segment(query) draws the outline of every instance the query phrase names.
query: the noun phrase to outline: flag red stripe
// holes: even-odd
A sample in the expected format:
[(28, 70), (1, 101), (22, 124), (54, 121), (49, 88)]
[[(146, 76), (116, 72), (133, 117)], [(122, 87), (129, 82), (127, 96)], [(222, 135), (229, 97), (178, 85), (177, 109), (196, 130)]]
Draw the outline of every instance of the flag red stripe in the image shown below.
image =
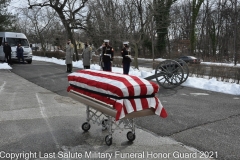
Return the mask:
[[(82, 77), (72, 76), (68, 76), (68, 80), (71, 81), (77, 82), (88, 85), (89, 86), (93, 87), (97, 87), (98, 89), (102, 89), (106, 91), (109, 91), (119, 96), (120, 97), (124, 97), (123, 93), (121, 89), (115, 86), (110, 84), (104, 83), (98, 81), (87, 79)], [(111, 88), (111, 90), (108, 89)], [(80, 88), (80, 83), (79, 86)], [(70, 83), (71, 85), (71, 82)]]
[(102, 72), (94, 72), (86, 70), (83, 70), (79, 71), (79, 73), (83, 73), (98, 77), (102, 77), (117, 81), (124, 83), (124, 84), (127, 88), (128, 90), (129, 96), (134, 96), (134, 89), (131, 83), (129, 83), (126, 79), (126, 78), (119, 76), (115, 76), (111, 74), (111, 72), (108, 73), (110, 74), (104, 74), (107, 72), (100, 73)]
[[(125, 75), (111, 72), (100, 71), (88, 70), (82, 70), (75, 73), (71, 73), (73, 74), (68, 75), (68, 79), (69, 83), (81, 87), (98, 92), (107, 94), (112, 93), (120, 97), (131, 96), (137, 96), (148, 95), (153, 93), (157, 93), (159, 88), (157, 84), (140, 78), (136, 76)], [(157, 97), (149, 98), (129, 99), (125, 100), (121, 99), (122, 100), (116, 100), (106, 96), (99, 94), (90, 92), (85, 90), (81, 90), (80, 88), (76, 88), (73, 86), (69, 86), (67, 91), (73, 90), (94, 98), (101, 101), (106, 103), (112, 105), (115, 110), (117, 111), (116, 120), (119, 120), (119, 118), (123, 118), (129, 112), (143, 110), (152, 107), (155, 109), (155, 114), (165, 118), (167, 114), (160, 101)]]

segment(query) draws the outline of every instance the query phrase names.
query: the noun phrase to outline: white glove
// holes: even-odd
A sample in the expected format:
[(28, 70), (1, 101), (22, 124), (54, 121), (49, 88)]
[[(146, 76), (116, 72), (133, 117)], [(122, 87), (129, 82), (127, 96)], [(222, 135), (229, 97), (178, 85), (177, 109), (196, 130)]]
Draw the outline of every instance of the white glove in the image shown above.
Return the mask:
[(106, 56), (111, 56), (111, 54), (103, 54)]

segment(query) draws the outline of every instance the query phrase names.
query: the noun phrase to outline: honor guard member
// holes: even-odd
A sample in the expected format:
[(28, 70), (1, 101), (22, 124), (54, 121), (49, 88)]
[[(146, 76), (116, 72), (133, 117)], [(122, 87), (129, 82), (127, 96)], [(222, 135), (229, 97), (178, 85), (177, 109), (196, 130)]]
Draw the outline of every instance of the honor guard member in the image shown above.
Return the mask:
[(102, 48), (102, 60), (104, 65), (103, 70), (105, 71), (109, 71), (113, 70), (111, 68), (114, 55), (114, 51), (113, 49), (109, 44), (109, 40), (104, 40), (104, 44)]
[(128, 74), (129, 72), (130, 66), (131, 60), (132, 62), (131, 58), (129, 44), (129, 42), (123, 42), (123, 47), (121, 51), (122, 57), (123, 57), (122, 61), (123, 67), (123, 74)]
[(102, 50), (105, 45), (105, 43), (103, 43), (99, 48), (98, 50), (100, 50), (100, 55), (99, 59), (100, 57), (99, 61), (99, 65), (100, 65), (102, 70), (104, 70), (104, 64), (102, 58), (103, 60), (103, 56), (102, 52), (103, 54)]

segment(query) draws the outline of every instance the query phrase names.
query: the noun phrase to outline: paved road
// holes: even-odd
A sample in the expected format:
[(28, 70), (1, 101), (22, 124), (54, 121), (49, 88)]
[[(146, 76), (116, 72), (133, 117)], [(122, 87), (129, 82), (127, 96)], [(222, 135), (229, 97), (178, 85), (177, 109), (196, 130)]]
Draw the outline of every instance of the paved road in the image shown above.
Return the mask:
[[(240, 97), (238, 96), (223, 94), (180, 86), (172, 90), (160, 89), (159, 93), (159, 97), (167, 111), (169, 115), (167, 119), (162, 119), (155, 116), (146, 117), (137, 119), (137, 125), (158, 135), (163, 136), (167, 136), (185, 144), (196, 148), (201, 151), (205, 151), (211, 154), (217, 155), (219, 159), (240, 160), (240, 135)], [(11, 71), (24, 78), (34, 83), (58, 94), (62, 96), (67, 96), (66, 89), (68, 85), (67, 78), (67, 73), (65, 73), (65, 66), (42, 62), (38, 62), (34, 61), (33, 64), (29, 65), (14, 64)]]
[[(100, 126), (92, 123), (89, 132), (83, 132), (81, 128), (81, 124), (86, 121), (86, 106), (78, 102), (73, 100), (69, 97), (59, 95), (41, 87), (11, 72), (11, 70), (4, 70), (0, 69), (0, 143), (0, 159), (7, 160), (77, 160), (81, 159), (124, 160), (134, 160), (145, 159), (152, 160), (161, 159), (176, 160), (181, 155), (191, 156), (194, 160), (214, 160), (211, 158), (204, 158), (204, 155), (197, 150), (182, 144), (168, 137), (161, 137), (137, 127), (135, 131), (137, 138), (133, 143), (127, 141), (126, 135), (129, 130), (116, 130), (113, 134), (113, 145), (107, 146), (104, 141), (104, 137), (109, 133), (106, 131), (102, 131)], [(15, 67), (21, 68), (20, 65)]]

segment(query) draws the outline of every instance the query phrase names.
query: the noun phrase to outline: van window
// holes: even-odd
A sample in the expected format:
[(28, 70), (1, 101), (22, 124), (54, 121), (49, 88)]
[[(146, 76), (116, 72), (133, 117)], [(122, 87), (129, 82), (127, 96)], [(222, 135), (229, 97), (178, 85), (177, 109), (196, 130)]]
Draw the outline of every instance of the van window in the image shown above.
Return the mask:
[(1, 47), (3, 43), (2, 39), (3, 41), (3, 37), (0, 37), (0, 45)]
[(10, 46), (18, 46), (16, 45), (21, 44), (23, 46), (29, 46), (27, 39), (17, 38), (6, 38), (6, 40)]

